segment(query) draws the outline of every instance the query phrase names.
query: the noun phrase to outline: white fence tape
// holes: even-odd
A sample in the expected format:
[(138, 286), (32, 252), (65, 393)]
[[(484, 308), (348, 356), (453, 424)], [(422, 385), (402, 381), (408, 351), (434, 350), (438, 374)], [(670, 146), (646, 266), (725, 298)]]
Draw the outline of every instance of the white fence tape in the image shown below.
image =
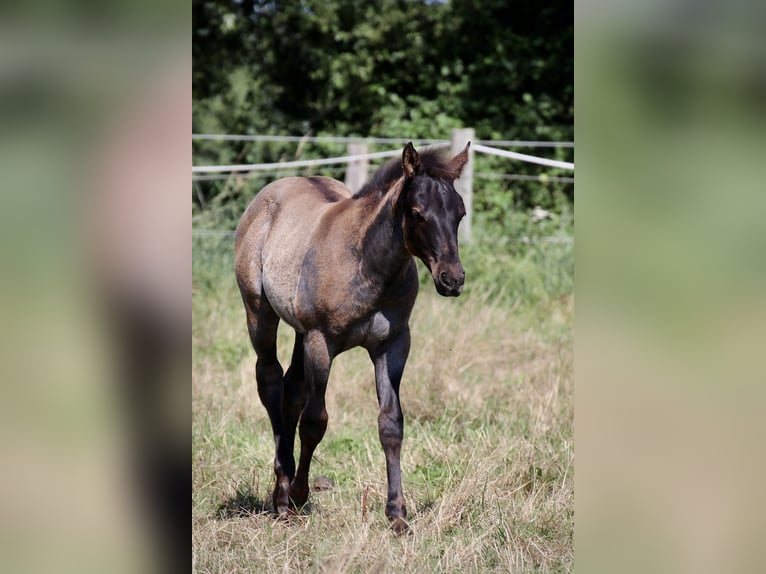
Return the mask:
[[(474, 172), (474, 178), (479, 179), (497, 179), (506, 180), (529, 181), (533, 181), (541, 183), (574, 183), (574, 177), (562, 176), (550, 176), (546, 174), (534, 175), (510, 174), (491, 172)], [(201, 178), (205, 176), (197, 176)]]
[(399, 155), (403, 152), (399, 149), (395, 150), (331, 158), (310, 160), (302, 160), (272, 163), (234, 165), (224, 166), (192, 166), (192, 173), (212, 173), (246, 171), (269, 170), (289, 168), (308, 167), (345, 163), (357, 160), (368, 159), (385, 158)]
[(531, 163), (564, 169), (574, 170), (574, 163), (560, 161), (523, 154), (506, 150), (502, 150), (480, 144), (476, 144), (471, 146), (475, 152), (479, 152), (514, 159)]
[[(201, 134), (192, 134), (192, 140), (237, 141), (285, 142), (343, 143), (395, 144), (405, 144), (411, 140), (414, 144), (450, 144), (449, 140), (427, 139), (386, 138), (374, 137), (367, 138), (338, 136), (295, 136), (273, 135), (259, 135)], [(476, 140), (476, 144), (488, 145), (496, 147), (527, 147), (574, 148), (574, 142), (546, 141), (503, 140)]]
[[(474, 172), (474, 178), (479, 179), (494, 179), (524, 181), (532, 181), (540, 183), (573, 183), (575, 178), (566, 176), (550, 176), (546, 174), (535, 175), (531, 175), (479, 172)], [(192, 182), (203, 181), (218, 181), (230, 179), (231, 174), (224, 173), (225, 174), (196, 175), (192, 177)], [(260, 176), (275, 177), (281, 175), (277, 172), (262, 172), (241, 173), (236, 177), (247, 179)], [(340, 172), (345, 171), (346, 166), (336, 166), (323, 169), (323, 172)]]
[[(285, 162), (220, 166), (192, 166), (192, 173), (227, 173), (244, 171), (269, 170), (289, 168), (308, 167), (346, 163), (357, 160), (393, 157), (401, 154), (401, 149), (386, 151), (322, 159), (290, 161)], [(574, 163), (566, 162), (533, 156), (477, 144), (473, 144), (472, 149), (477, 152), (489, 154), (552, 167), (574, 170)]]

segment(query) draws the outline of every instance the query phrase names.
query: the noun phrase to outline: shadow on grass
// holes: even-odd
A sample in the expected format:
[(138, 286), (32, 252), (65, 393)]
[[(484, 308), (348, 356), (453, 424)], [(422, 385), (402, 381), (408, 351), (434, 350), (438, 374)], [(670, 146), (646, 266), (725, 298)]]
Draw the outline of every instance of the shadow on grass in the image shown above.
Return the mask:
[(218, 506), (214, 516), (215, 518), (224, 520), (238, 518), (243, 518), (255, 515), (270, 513), (273, 511), (271, 505), (267, 506), (264, 500), (249, 493), (237, 492), (234, 496), (226, 500)]
[[(279, 516), (274, 511), (273, 505), (261, 498), (256, 496), (249, 492), (238, 492), (235, 495), (221, 503), (215, 511), (214, 518), (221, 520), (225, 520), (251, 517), (257, 515), (268, 515), (278, 519)], [(314, 511), (314, 507), (310, 501), (293, 514), (291, 513), (288, 517), (297, 517), (310, 515)]]

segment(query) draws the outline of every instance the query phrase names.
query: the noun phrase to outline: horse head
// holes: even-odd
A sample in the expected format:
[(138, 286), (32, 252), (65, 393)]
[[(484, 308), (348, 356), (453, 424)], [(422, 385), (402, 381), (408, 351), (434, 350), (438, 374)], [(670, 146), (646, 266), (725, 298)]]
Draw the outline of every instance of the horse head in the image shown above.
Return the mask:
[(400, 197), (405, 245), (410, 254), (421, 259), (430, 271), (437, 291), (442, 296), (458, 296), (462, 290), (465, 278), (465, 272), (460, 260), (458, 246), (458, 225), (467, 212), (462, 199), (454, 187), (454, 181), (458, 179), (468, 159), (469, 142), (463, 151), (447, 162), (433, 153), (418, 154), (410, 141), (404, 148), (402, 158), (404, 181)]

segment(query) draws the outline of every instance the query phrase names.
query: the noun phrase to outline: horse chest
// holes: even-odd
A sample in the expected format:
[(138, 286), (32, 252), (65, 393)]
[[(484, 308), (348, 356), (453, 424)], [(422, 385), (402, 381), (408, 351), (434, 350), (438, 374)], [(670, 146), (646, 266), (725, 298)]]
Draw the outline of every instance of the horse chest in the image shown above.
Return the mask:
[(351, 346), (361, 345), (369, 338), (376, 340), (383, 340), (391, 333), (392, 321), (381, 312), (364, 300), (360, 300), (352, 295), (339, 302), (337, 306), (325, 310), (321, 322), (325, 324), (330, 335), (341, 339), (348, 340)]
[(393, 328), (391, 320), (382, 313), (378, 311), (370, 317), (359, 331), (359, 338), (358, 345), (369, 346), (374, 346), (387, 339), (391, 336)]
[(356, 322), (340, 332), (332, 335), (331, 337), (335, 342), (336, 348), (338, 352), (361, 346), (369, 349), (377, 346), (381, 343), (387, 340), (399, 330), (402, 325), (397, 321), (393, 321), (382, 312), (377, 312), (364, 319)]
[(348, 349), (358, 346), (371, 348), (388, 339), (406, 325), (412, 305), (408, 303), (399, 306), (382, 308), (363, 298), (359, 298), (349, 293), (345, 298), (336, 299), (334, 305), (326, 306), (319, 306), (315, 309), (316, 313), (310, 318), (306, 317), (305, 323), (324, 332), (337, 344), (338, 349)]

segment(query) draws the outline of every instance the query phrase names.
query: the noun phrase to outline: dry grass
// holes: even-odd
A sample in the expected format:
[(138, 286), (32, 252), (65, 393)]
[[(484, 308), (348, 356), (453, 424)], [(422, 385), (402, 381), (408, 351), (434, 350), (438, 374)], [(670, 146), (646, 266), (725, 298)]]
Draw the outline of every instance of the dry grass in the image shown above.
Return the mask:
[[(330, 421), (327, 433), (316, 453), (311, 475), (325, 475), (335, 480), (335, 489), (312, 495), (304, 513), (285, 524), (267, 513), (272, 482), (273, 443), (266, 414), (257, 397), (254, 373), (255, 355), (249, 346), (237, 292), (228, 285), (213, 293), (194, 293), (193, 368), (193, 567), (196, 572), (405, 572), (571, 571), (573, 556), (573, 392), (572, 301), (570, 297), (533, 308), (515, 309), (493, 305), (474, 292), (468, 297), (448, 301), (423, 288), (412, 318), (413, 344), (401, 391), (405, 420), (405, 438), (402, 460), (403, 479), (413, 536), (394, 537), (383, 514), (385, 502), (385, 464), (376, 429), (377, 408), (372, 368), (364, 351), (354, 350), (335, 359), (327, 399)], [(288, 330), (280, 330), (280, 356), (286, 364), (292, 341)]]

